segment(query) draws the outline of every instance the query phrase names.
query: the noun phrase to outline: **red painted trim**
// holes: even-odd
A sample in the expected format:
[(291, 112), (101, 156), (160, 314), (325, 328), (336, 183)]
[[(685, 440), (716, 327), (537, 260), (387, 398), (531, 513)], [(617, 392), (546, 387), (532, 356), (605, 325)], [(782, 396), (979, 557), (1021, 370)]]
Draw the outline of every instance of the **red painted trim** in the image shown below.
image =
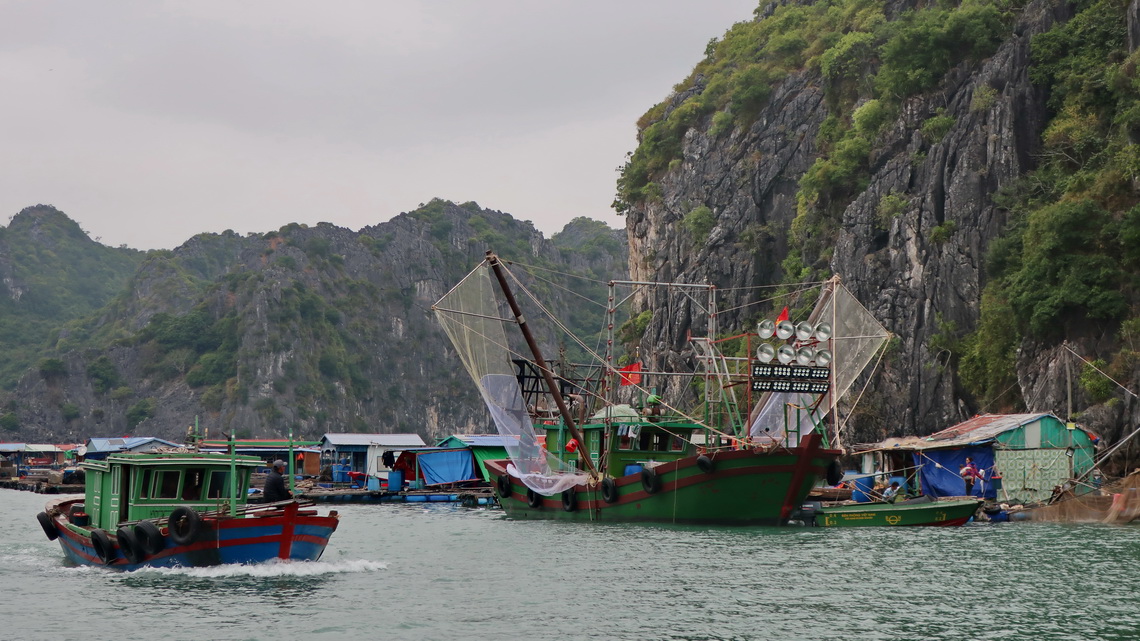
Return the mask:
[(285, 523), (280, 536), (280, 545), (278, 553), (278, 558), (283, 559), (288, 559), (291, 552), (292, 542), (297, 514), (298, 508), (298, 504), (294, 502), (286, 506), (284, 515)]
[(801, 487), (808, 472), (812, 460), (820, 450), (822, 438), (819, 434), (813, 432), (808, 434), (800, 443), (799, 454), (794, 473), (782, 506), (780, 518), (781, 524), (790, 516), (798, 501), (798, 492)]

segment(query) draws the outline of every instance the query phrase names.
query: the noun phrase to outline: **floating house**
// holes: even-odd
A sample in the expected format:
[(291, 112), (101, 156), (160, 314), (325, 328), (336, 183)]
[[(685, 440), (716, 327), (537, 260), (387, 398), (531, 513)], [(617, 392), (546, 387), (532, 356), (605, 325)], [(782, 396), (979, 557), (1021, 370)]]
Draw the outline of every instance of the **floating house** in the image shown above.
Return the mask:
[(969, 456), (981, 472), (981, 479), (973, 485), (972, 495), (1005, 502), (1035, 502), (1049, 499), (1055, 489), (1090, 472), (1094, 465), (1095, 448), (1100, 438), (1084, 428), (1047, 413), (1029, 414), (989, 414), (981, 415), (926, 437), (891, 438), (879, 443), (858, 448), (863, 454), (863, 473), (877, 472), (885, 477), (899, 477), (921, 487), (922, 493), (936, 497), (964, 495), (965, 486), (959, 472)]
[(86, 460), (105, 460), (108, 455), (116, 453), (142, 453), (151, 452), (161, 448), (178, 448), (182, 445), (154, 437), (124, 437), (120, 438), (93, 438), (89, 439), (79, 453)]
[(437, 489), (441, 486), (453, 487), (486, 484), (475, 462), (475, 456), (470, 448), (464, 447), (435, 447), (409, 448), (402, 451), (396, 459), (387, 477), (389, 491), (398, 491), (405, 480), (409, 489), (416, 490), (431, 488)]
[(329, 463), (347, 465), (347, 471), (366, 473), (370, 477), (383, 476), (390, 468), (391, 464), (384, 464), (385, 453), (391, 451), (391, 458), (393, 462), (398, 453), (409, 447), (424, 447), (426, 444), (418, 434), (370, 434), (348, 433), (326, 433), (319, 442), (322, 455)]
[(0, 443), (0, 454), (9, 460), (22, 467), (47, 467), (64, 464), (66, 455), (66, 451), (54, 445), (48, 444), (13, 443)]
[(497, 460), (509, 458), (506, 448), (505, 438), (499, 435), (483, 435), (455, 434), (444, 439), (437, 443), (437, 447), (452, 448), (460, 448), (465, 447), (470, 449), (482, 480), (490, 482), (491, 478), (488, 474), (484, 462), (488, 460)]

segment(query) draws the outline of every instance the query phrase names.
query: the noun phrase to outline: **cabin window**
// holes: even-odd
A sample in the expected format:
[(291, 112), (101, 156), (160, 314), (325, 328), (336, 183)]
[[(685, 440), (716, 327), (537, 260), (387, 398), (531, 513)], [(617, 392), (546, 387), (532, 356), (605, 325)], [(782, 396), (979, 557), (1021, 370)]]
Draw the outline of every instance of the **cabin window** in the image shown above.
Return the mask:
[(652, 448), (653, 438), (654, 436), (652, 432), (645, 431), (640, 434), (638, 449), (644, 451), (650, 451)]
[(174, 470), (158, 471), (157, 482), (157, 494), (156, 498), (178, 498), (179, 478), (181, 472)]
[(142, 473), (140, 485), (140, 498), (150, 498), (152, 495), (152, 490), (151, 486), (152, 480), (152, 470), (149, 468), (143, 468), (141, 471)]
[(653, 450), (663, 452), (668, 451), (670, 436), (664, 433), (658, 433), (653, 435)]
[(633, 447), (633, 440), (629, 434), (628, 426), (619, 426), (618, 433), (619, 435), (618, 450), (631, 450)]
[(213, 499), (230, 498), (230, 492), (229, 471), (216, 470), (211, 472), (209, 482), (206, 498)]
[(670, 446), (671, 451), (675, 452), (679, 452), (684, 451), (685, 447), (685, 440), (682, 436), (676, 435), (671, 437)]
[(187, 470), (181, 496), (182, 500), (193, 501), (201, 500), (205, 474), (203, 470)]

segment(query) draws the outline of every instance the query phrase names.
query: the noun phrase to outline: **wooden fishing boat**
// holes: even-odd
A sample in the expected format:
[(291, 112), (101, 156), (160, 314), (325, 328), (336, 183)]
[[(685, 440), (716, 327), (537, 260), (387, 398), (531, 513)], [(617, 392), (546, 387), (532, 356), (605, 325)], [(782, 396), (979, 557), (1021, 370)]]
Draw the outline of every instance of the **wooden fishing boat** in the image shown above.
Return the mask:
[(825, 527), (921, 526), (962, 526), (975, 515), (984, 500), (975, 498), (951, 497), (932, 499), (921, 497), (894, 502), (876, 502), (862, 503), (848, 502), (824, 504), (814, 511), (814, 525)]
[[(432, 307), (479, 390), (504, 441), (510, 458), (485, 462), (504, 510), (512, 518), (580, 521), (747, 525), (785, 525), (820, 480), (838, 483), (842, 475), (836, 460), (842, 451), (828, 443), (824, 415), (835, 415), (835, 401), (869, 362), (888, 335), (835, 279), (820, 295), (814, 312), (796, 327), (785, 316), (757, 331), (719, 340), (716, 325), (716, 288), (710, 285), (611, 281), (605, 321), (607, 353), (590, 364), (547, 363), (508, 284), (507, 267), (490, 251), (485, 261)], [(707, 293), (709, 302), (699, 301), (706, 338), (689, 338), (700, 372), (652, 372), (629, 366), (620, 370), (614, 364), (614, 317), (620, 285), (669, 287), (674, 291)], [(837, 383), (831, 363), (838, 337), (831, 330), (838, 314), (854, 339), (842, 353), (859, 357), (841, 371), (846, 379)], [(728, 357), (717, 349), (720, 340), (748, 340), (746, 357)], [(532, 357), (519, 357), (521, 350), (508, 349), (507, 325), (517, 326)], [(663, 398), (644, 380), (672, 376), (686, 377), (681, 384), (662, 383), (660, 388), (677, 393), (677, 398)], [(684, 395), (698, 378), (704, 396), (684, 409)], [(492, 276), (511, 315), (506, 318), (494, 293)], [(784, 357), (792, 348), (799, 357), (798, 363)], [(755, 360), (750, 341), (760, 339)], [(620, 399), (619, 387), (633, 387)], [(779, 364), (771, 363), (779, 346)]]
[(339, 522), (336, 511), (320, 517), (310, 503), (291, 500), (254, 506), (246, 503), (251, 472), (265, 463), (256, 457), (189, 451), (110, 455), (105, 461), (87, 461), (82, 464), (86, 474), (85, 497), (54, 500), (37, 517), (49, 540), (58, 540), (66, 556), (75, 563), (131, 570), (142, 567), (205, 566), (233, 563), (251, 564), (271, 560), (319, 560)]

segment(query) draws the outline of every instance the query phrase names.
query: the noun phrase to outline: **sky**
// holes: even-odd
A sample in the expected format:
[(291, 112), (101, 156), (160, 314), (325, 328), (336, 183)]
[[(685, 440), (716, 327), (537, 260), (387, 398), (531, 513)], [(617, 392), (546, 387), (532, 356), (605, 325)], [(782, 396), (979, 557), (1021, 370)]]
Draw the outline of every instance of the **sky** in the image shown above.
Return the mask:
[(8, 219), (30, 204), (53, 204), (103, 244), (141, 249), (174, 248), (200, 232), (264, 233), (291, 223), (330, 223), (355, 230), (386, 221), (436, 197), (460, 203), (468, 201), (530, 221), (548, 237), (580, 215), (621, 227), (625, 222), (611, 208), (618, 168), (636, 145), (636, 120), (682, 81), (702, 58), (708, 41), (752, 16), (757, 0), (517, 0), (281, 0), (105, 1), (0, 0), (0, 210)]

